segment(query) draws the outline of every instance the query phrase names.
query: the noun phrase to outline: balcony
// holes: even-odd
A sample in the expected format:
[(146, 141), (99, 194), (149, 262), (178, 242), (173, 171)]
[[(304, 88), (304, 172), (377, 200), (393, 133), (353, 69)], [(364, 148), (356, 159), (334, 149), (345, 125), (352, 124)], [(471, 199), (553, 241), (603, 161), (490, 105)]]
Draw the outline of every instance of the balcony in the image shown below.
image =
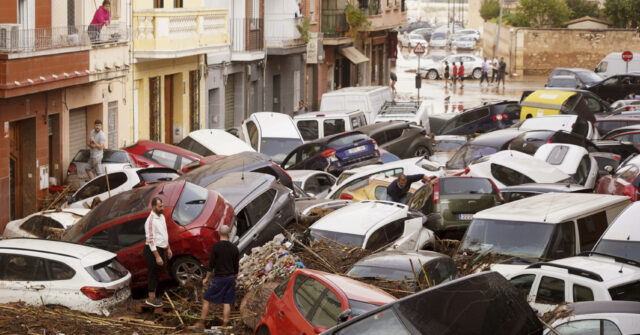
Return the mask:
[(330, 38), (328, 39), (346, 38), (346, 34), (349, 30), (349, 26), (347, 22), (345, 13), (343, 9), (323, 9), (322, 13), (321, 22), (321, 28), (325, 39)]
[(229, 45), (228, 20), (228, 10), (198, 9), (145, 9), (143, 10), (134, 10), (133, 17), (134, 37), (133, 35), (134, 56), (138, 58), (153, 58), (157, 59), (185, 57), (215, 51), (220, 48)]
[(300, 47), (304, 47), (305, 43), (296, 25), (303, 23), (301, 18), (283, 18), (281, 19), (265, 19), (265, 42), (267, 49), (292, 49)]
[(363, 28), (364, 31), (375, 31), (392, 29), (406, 24), (407, 16), (405, 0), (358, 0), (358, 6), (363, 10), (369, 21), (371, 21), (371, 25)]

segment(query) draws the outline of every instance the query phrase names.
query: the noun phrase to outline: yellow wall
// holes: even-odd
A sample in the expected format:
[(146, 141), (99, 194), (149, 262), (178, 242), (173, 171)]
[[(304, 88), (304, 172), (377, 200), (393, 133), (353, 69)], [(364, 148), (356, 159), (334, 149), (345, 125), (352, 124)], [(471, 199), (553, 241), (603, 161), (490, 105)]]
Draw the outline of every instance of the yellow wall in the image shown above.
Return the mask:
[[(153, 5), (154, 1), (152, 0), (133, 0), (133, 5), (134, 9), (154, 9)], [(183, 0), (183, 8), (200, 8), (204, 7), (202, 0)], [(174, 8), (174, 2), (171, 0), (164, 0), (164, 9)]]

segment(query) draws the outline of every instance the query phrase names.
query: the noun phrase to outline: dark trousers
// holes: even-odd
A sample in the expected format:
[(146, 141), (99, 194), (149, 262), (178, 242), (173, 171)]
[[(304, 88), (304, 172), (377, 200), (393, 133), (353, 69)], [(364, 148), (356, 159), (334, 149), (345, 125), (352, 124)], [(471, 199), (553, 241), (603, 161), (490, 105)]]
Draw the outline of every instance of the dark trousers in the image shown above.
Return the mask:
[(94, 44), (99, 42), (100, 34), (100, 27), (93, 25), (89, 25), (88, 30), (88, 34), (92, 43), (94, 43)]
[(492, 69), (491, 82), (492, 84), (495, 80), (497, 75), (497, 71)]
[[(148, 292), (156, 292), (160, 276), (164, 267), (158, 265), (155, 259), (155, 256), (148, 245), (145, 245), (143, 253), (144, 257), (148, 270), (149, 274), (148, 279)], [(157, 248), (157, 251), (162, 259), (164, 264), (166, 264), (165, 249), (161, 248)]]
[(482, 74), (480, 80), (480, 84), (482, 84), (484, 80), (486, 80), (488, 84), (489, 82), (488, 73), (486, 72), (482, 72)]

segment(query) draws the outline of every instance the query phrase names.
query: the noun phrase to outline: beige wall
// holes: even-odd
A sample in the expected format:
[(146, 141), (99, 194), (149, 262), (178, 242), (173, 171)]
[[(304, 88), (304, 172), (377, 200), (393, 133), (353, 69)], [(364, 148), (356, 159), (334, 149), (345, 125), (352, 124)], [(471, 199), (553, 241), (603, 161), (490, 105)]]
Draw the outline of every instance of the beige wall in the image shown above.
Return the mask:
[(568, 25), (567, 28), (572, 29), (606, 29), (609, 27), (605, 24), (591, 21), (583, 21), (581, 22), (580, 22)]
[(480, 9), (482, 0), (469, 0), (468, 7), (468, 19), (467, 28), (476, 29), (482, 32), (483, 26), (484, 21), (480, 15)]
[[(498, 25), (494, 23), (490, 22), (485, 22), (483, 25), (482, 44), (483, 46), (483, 56), (492, 59), (494, 56), (496, 40)], [(500, 38), (499, 49), (497, 53), (496, 57), (504, 57), (508, 60), (511, 44), (511, 39), (510, 32), (511, 26), (503, 25), (500, 32)]]

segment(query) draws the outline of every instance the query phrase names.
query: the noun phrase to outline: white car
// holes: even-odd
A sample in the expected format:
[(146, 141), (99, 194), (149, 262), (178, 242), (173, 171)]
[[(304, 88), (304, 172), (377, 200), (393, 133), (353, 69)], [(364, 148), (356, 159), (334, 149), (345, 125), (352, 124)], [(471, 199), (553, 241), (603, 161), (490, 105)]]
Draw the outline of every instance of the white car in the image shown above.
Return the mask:
[(491, 179), (499, 189), (509, 186), (531, 183), (551, 183), (572, 182), (571, 176), (560, 169), (546, 162), (524, 153), (513, 150), (504, 150), (491, 155), (485, 156), (478, 159), (471, 163), (462, 174), (474, 177), (483, 177)]
[(219, 155), (223, 155), (227, 156), (246, 151), (255, 151), (252, 147), (227, 131), (219, 129), (203, 129), (199, 130), (193, 131), (176, 145), (180, 147), (198, 154), (202, 156)]
[(637, 301), (640, 288), (640, 269), (637, 264), (623, 259), (596, 255), (589, 256), (577, 256), (531, 265), (523, 270), (515, 272), (506, 276), (515, 287), (522, 290), (531, 306), (541, 314), (551, 311), (558, 305), (567, 302), (623, 300), (630, 301)]
[(637, 334), (640, 327), (640, 302), (630, 301), (588, 301), (569, 304), (557, 315), (567, 315), (554, 320), (551, 324), (556, 333), (549, 329), (544, 332), (544, 335), (565, 334), (602, 334), (633, 335)]
[(79, 208), (70, 208), (59, 210), (48, 210), (34, 213), (24, 218), (11, 221), (6, 225), (2, 236), (4, 238), (9, 238), (24, 237), (31, 238), (58, 239), (62, 232), (73, 225), (89, 212), (89, 209)]
[(336, 242), (341, 245), (356, 247), (361, 247), (368, 250), (375, 251), (382, 249), (391, 250), (405, 250), (416, 251), (434, 247), (435, 240), (434, 233), (423, 226), (427, 219), (422, 214), (408, 210), (408, 206), (392, 202), (377, 201), (365, 201), (353, 203), (334, 211), (323, 217), (308, 228), (308, 235), (312, 241), (324, 240), (328, 242)]
[(174, 170), (169, 168), (159, 167), (152, 167), (150, 168), (138, 168), (126, 169), (122, 171), (108, 174), (108, 184), (106, 175), (101, 175), (93, 179), (85, 184), (72, 195), (67, 198), (67, 202), (63, 206), (63, 208), (91, 208), (91, 204), (94, 198), (99, 198), (102, 202), (111, 196), (133, 189), (131, 188), (147, 185), (155, 182), (170, 181), (175, 179), (181, 176)]
[(330, 188), (326, 197), (328, 199), (338, 199), (343, 191), (354, 186), (359, 183), (368, 183), (369, 177), (379, 174), (386, 176), (396, 176), (403, 173), (406, 175), (419, 174), (424, 174), (430, 177), (440, 177), (446, 175), (442, 166), (423, 157), (415, 157), (382, 164), (370, 165), (344, 171), (340, 174), (334, 185)]
[(424, 49), (428, 48), (428, 43), (424, 38), (422, 35), (416, 34), (409, 34), (408, 37), (408, 41), (409, 47), (414, 48), (419, 44), (421, 44)]
[(117, 304), (129, 298), (131, 294), (130, 287), (131, 274), (116, 258), (116, 254), (104, 250), (68, 242), (15, 238), (0, 241), (0, 303), (23, 302), (29, 305), (39, 306), (43, 305), (60, 305), (71, 309), (89, 313), (106, 314)]
[(312, 170), (287, 170), (287, 172), (290, 176), (293, 182), (307, 194), (312, 197), (317, 198), (325, 198), (329, 189), (336, 182), (336, 177), (324, 171)]
[(596, 159), (590, 156), (588, 151), (584, 147), (571, 144), (559, 143), (547, 143), (539, 147), (533, 157), (543, 161), (553, 166), (557, 167), (562, 171), (568, 174), (576, 183), (592, 189), (595, 187), (599, 169)]
[(479, 41), (480, 37), (480, 32), (474, 29), (460, 29), (462, 30), (456, 29), (455, 31), (455, 35), (459, 36), (463, 36), (472, 38), (475, 42)]
[(429, 44), (432, 48), (446, 48), (449, 44), (449, 40), (444, 33), (433, 33), (431, 37)]
[(457, 49), (465, 49), (474, 50), (476, 47), (476, 40), (471, 36), (461, 36), (454, 40), (453, 44), (456, 48)]
[(558, 115), (550, 115), (526, 119), (512, 126), (522, 130), (547, 130), (573, 132), (585, 137), (590, 140), (594, 140), (600, 137), (597, 130), (591, 122), (578, 117), (577, 115), (567, 114), (562, 114)]
[(450, 69), (450, 75), (452, 75), (452, 68), (454, 62), (458, 67), (462, 61), (465, 69), (464, 74), (466, 78), (470, 77), (474, 79), (480, 79), (482, 72), (482, 68), (483, 58), (468, 54), (455, 54), (447, 57), (438, 62), (432, 62), (420, 67), (420, 73), (423, 77), (432, 80), (444, 77), (444, 61), (448, 62)]
[(240, 139), (244, 141), (248, 144), (256, 151), (264, 154), (271, 158), (275, 163), (280, 164), (293, 149), (303, 144), (303, 139), (292, 118), (287, 114), (271, 112), (260, 112), (251, 114), (249, 118), (243, 121), (240, 135)]
[[(67, 172), (65, 183), (74, 185), (78, 187), (84, 184), (89, 179), (86, 171), (89, 166), (88, 161), (89, 161), (90, 153), (89, 149), (81, 149), (76, 154), (70, 163)], [(103, 151), (102, 168), (108, 172), (106, 173), (113, 173), (137, 166), (135, 162), (125, 150), (116, 150), (106, 149)], [(104, 174), (104, 170), (99, 173)]]
[(593, 249), (596, 252), (630, 259), (640, 264), (640, 229), (638, 229), (638, 218), (640, 218), (640, 202), (634, 202), (618, 215), (609, 227), (604, 233)]

